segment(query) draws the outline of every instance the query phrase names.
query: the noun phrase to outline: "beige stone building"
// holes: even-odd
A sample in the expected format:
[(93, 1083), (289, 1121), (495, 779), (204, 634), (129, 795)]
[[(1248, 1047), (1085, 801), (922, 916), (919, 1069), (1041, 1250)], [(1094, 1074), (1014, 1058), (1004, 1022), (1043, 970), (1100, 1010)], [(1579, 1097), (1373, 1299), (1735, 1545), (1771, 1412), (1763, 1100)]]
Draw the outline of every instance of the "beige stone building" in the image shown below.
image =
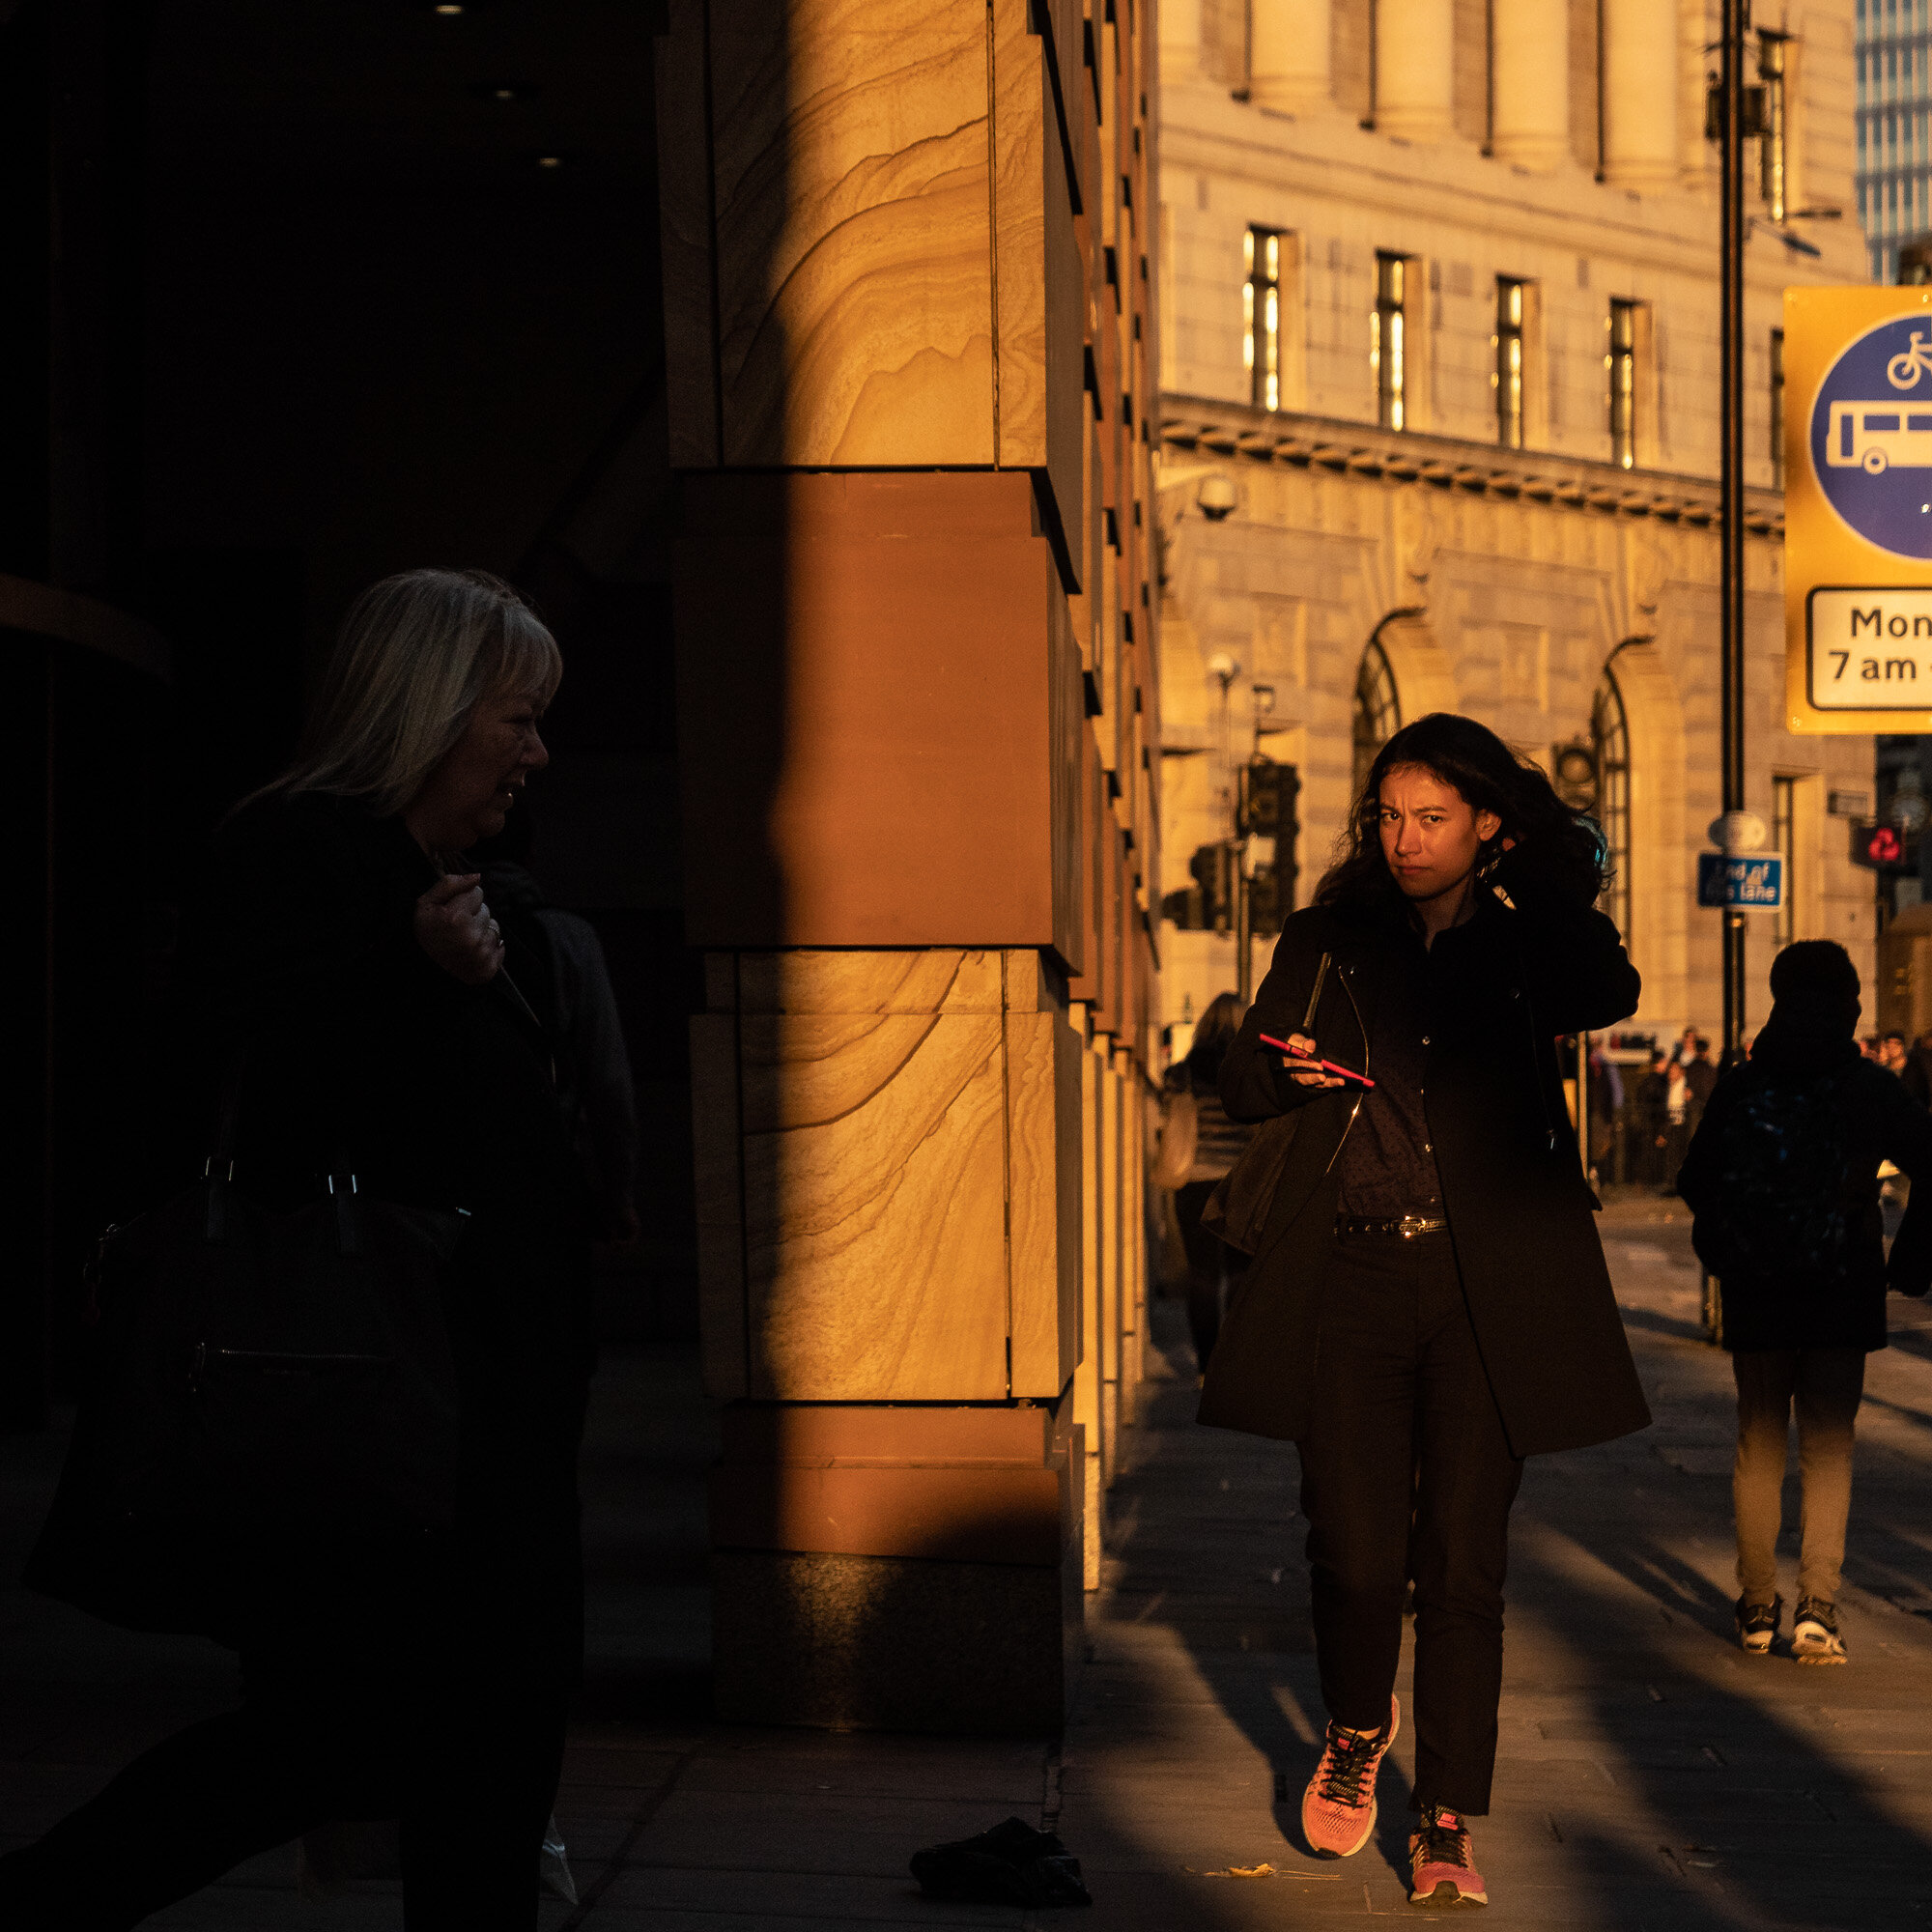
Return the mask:
[[(1547, 763), (1561, 761), (1597, 807), (1619, 861), (1610, 902), (1643, 975), (1642, 1027), (1719, 1022), (1719, 916), (1694, 904), (1696, 856), (1719, 809), (1718, 151), (1704, 130), (1719, 8), (1694, 0), (1168, 0), (1161, 16), (1160, 276), (1165, 888), (1185, 886), (1189, 853), (1226, 833), (1234, 768), (1258, 749), (1300, 771), (1299, 904), (1323, 869), (1363, 761), (1395, 724), (1439, 707), (1467, 711)], [(1870, 875), (1851, 866), (1848, 814), (1871, 800), (1872, 741), (1791, 736), (1781, 730), (1781, 291), (1788, 285), (1867, 279), (1854, 198), (1853, 0), (1764, 0), (1751, 41), (1771, 132), (1747, 144), (1747, 799), (1788, 856), (1788, 906), (1749, 916), (1749, 1023), (1763, 1018), (1772, 951), (1789, 937), (1834, 937), (1872, 974), (1874, 915)], [(1163, 925), (1163, 1016), (1178, 1021), (1236, 979), (1232, 937)]]

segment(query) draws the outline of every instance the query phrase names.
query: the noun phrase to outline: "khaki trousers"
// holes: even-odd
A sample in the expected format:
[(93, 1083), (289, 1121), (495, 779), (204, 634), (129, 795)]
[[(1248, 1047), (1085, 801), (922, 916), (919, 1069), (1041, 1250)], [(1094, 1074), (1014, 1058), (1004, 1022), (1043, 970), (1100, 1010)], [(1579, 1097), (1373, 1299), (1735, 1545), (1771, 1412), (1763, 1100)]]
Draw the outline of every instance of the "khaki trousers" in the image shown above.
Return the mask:
[(1739, 1403), (1734, 1489), (1740, 1595), (1748, 1604), (1770, 1604), (1776, 1593), (1776, 1543), (1779, 1534), (1790, 1419), (1795, 1402), (1799, 1433), (1802, 1492), (1799, 1597), (1835, 1604), (1838, 1597), (1851, 1492), (1855, 1417), (1861, 1399), (1866, 1354), (1855, 1347), (1739, 1352), (1732, 1357)]

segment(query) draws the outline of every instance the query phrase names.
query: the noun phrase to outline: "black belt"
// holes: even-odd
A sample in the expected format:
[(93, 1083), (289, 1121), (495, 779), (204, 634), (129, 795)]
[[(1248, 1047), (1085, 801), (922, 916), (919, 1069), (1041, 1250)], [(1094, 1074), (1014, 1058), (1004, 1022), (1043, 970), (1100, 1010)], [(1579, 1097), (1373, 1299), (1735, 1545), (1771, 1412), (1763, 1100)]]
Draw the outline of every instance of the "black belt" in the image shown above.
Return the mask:
[(1365, 1217), (1338, 1214), (1335, 1225), (1336, 1234), (1343, 1236), (1382, 1236), (1407, 1238), (1447, 1232), (1450, 1225), (1445, 1218), (1409, 1214), (1397, 1217)]

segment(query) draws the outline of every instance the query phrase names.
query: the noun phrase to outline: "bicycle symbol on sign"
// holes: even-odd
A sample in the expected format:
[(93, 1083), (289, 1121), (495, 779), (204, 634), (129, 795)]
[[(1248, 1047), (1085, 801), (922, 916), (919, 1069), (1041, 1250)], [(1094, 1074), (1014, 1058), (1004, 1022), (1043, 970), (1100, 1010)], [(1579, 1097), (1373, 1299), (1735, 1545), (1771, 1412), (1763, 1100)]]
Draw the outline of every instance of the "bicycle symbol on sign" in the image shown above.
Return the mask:
[(1887, 365), (1888, 380), (1895, 388), (1906, 388), (1916, 386), (1921, 371), (1932, 371), (1932, 339), (1917, 331), (1910, 333), (1908, 349), (1891, 358)]

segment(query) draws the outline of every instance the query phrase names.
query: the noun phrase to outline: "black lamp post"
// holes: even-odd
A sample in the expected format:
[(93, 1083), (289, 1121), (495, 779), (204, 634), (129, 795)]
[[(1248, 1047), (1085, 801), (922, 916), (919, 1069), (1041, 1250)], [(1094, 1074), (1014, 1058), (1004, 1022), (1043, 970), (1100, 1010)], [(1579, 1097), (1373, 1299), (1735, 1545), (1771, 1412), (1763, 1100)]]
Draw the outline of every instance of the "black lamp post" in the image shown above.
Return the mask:
[[(1720, 579), (1721, 795), (1724, 813), (1745, 810), (1745, 722), (1744, 369), (1744, 257), (1747, 235), (1744, 207), (1745, 82), (1743, 65), (1748, 0), (1724, 0), (1719, 85), (1721, 96), (1721, 461), (1720, 468), (1721, 553)], [(1745, 912), (1729, 905), (1722, 912), (1722, 992), (1723, 1060), (1741, 1052), (1745, 1012)]]

